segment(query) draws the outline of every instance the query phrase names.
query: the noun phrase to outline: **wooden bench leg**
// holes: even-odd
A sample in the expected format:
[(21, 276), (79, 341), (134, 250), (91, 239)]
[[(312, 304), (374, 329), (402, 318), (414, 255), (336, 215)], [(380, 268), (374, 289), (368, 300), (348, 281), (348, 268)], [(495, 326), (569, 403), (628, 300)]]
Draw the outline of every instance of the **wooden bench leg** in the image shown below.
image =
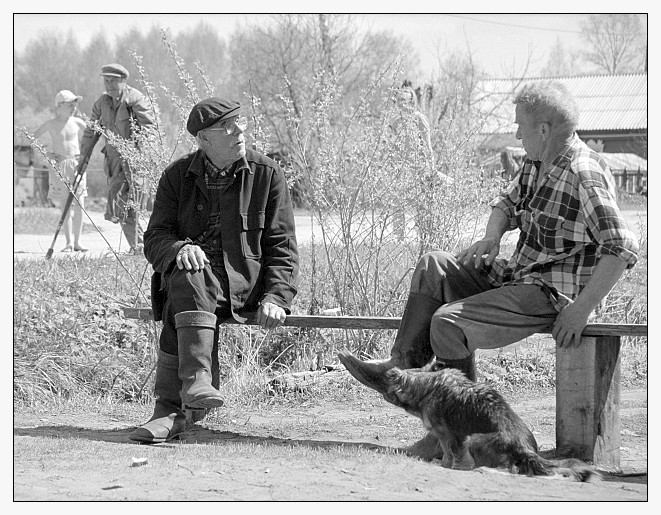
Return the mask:
[(556, 346), (556, 452), (558, 456), (573, 457), (592, 462), (602, 468), (615, 471), (620, 470), (620, 348), (621, 344), (619, 336), (604, 336), (600, 337), (583, 337), (581, 344), (577, 348), (563, 349)]

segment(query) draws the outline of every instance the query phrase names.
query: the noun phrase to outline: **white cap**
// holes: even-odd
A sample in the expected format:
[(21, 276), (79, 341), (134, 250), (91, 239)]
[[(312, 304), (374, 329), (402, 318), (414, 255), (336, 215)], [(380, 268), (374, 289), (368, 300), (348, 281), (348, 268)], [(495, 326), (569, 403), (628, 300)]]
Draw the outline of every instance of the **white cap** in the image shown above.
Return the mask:
[(81, 101), (83, 97), (75, 94), (68, 90), (63, 90), (58, 92), (55, 99), (55, 104), (57, 105), (61, 103), (66, 102)]

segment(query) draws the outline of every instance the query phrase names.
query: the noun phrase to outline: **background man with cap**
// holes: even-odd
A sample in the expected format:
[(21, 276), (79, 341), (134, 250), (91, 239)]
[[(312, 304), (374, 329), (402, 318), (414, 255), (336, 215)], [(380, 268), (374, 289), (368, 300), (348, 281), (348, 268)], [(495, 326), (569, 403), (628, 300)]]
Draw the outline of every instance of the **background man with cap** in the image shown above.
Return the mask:
[[(73, 116), (77, 108), (77, 102), (83, 98), (67, 90), (58, 91), (55, 99), (56, 111), (56, 117), (47, 121), (38, 128), (34, 135), (37, 139), (46, 134), (50, 137), (51, 152), (48, 157), (56, 161), (61, 177), (54, 170), (49, 173), (49, 189), (48, 198), (60, 207), (64, 207), (70, 191), (66, 184), (72, 185), (76, 175), (81, 137), (85, 128), (85, 122), (80, 118)], [(75, 193), (77, 199), (72, 202), (70, 211), (64, 221), (63, 227), (67, 245), (62, 250), (63, 252), (80, 251), (87, 251), (81, 246), (80, 239), (82, 233), (84, 200), (87, 194), (86, 185), (86, 176), (84, 173)]]
[[(130, 139), (132, 135), (131, 118), (141, 127), (152, 125), (154, 121), (145, 98), (141, 92), (126, 83), (130, 73), (120, 64), (103, 65), (101, 75), (104, 81), (105, 91), (94, 104), (90, 118), (92, 122), (97, 121), (105, 129), (124, 139)], [(102, 150), (105, 156), (104, 165), (109, 190), (105, 215), (106, 220), (121, 224), (123, 233), (128, 241), (132, 252), (139, 251), (143, 244), (143, 231), (134, 209), (128, 207), (130, 188), (129, 189), (130, 170), (127, 162), (115, 147), (108, 143)], [(86, 127), (81, 145), (81, 154), (85, 155), (91, 145), (95, 145), (94, 130), (90, 127)]]
[(218, 323), (225, 319), (246, 320), (245, 313), (256, 311), (258, 323), (265, 329), (275, 328), (285, 320), (296, 292), (295, 281), (298, 271), (298, 257), (293, 209), (284, 175), (276, 162), (246, 147), (245, 134), (247, 122), (238, 103), (213, 96), (193, 106), (186, 128), (197, 139), (198, 150), (171, 163), (164, 172), (159, 182), (153, 210), (145, 236), (145, 256), (155, 270), (152, 279), (152, 306), (155, 320), (163, 320), (155, 380), (156, 402), (153, 417), (130, 434), (131, 440), (147, 443), (157, 443), (172, 439), (185, 429), (184, 407), (200, 410), (222, 406), (223, 401), (218, 389), (218, 376), (211, 373), (217, 369)]

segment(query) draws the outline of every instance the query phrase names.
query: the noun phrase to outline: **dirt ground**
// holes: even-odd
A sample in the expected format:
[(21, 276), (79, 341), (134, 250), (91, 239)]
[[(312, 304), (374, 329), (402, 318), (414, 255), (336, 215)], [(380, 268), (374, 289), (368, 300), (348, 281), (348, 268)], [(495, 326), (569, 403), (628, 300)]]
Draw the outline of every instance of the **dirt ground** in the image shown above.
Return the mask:
[[(622, 424), (621, 471), (606, 473), (600, 482), (580, 483), (499, 473), (447, 470), (435, 462), (429, 463), (396, 452), (425, 434), (420, 422), (382, 400), (377, 394), (356, 396), (355, 402), (312, 400), (275, 403), (258, 410), (219, 408), (203, 422), (190, 428), (181, 440), (152, 446), (133, 444), (127, 438), (130, 429), (148, 418), (150, 406), (97, 406), (78, 409), (61, 408), (31, 413), (23, 411), (14, 413), (14, 501), (451, 501), (647, 501), (647, 390), (622, 391)], [(545, 395), (512, 402), (513, 407), (533, 430), (543, 455), (552, 456), (554, 449), (554, 395)]]

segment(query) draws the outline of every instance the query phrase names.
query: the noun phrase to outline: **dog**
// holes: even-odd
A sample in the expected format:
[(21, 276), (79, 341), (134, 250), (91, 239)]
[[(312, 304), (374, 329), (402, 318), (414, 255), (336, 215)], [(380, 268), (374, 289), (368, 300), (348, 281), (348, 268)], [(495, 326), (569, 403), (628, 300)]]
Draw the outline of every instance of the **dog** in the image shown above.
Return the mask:
[(467, 379), (459, 370), (439, 367), (436, 363), (422, 369), (404, 370), (393, 368), (385, 372), (386, 391), (383, 395), (386, 400), (422, 420), (424, 427), (437, 438), (442, 449), (441, 466), (448, 468), (468, 470), (486, 467), (490, 469), (505, 469), (511, 473), (566, 479), (581, 482), (597, 480), (601, 478), (599, 473), (582, 461), (575, 459), (555, 460), (545, 459), (538, 454), (538, 445), (531, 431), (497, 391), (484, 383), (475, 383)]

